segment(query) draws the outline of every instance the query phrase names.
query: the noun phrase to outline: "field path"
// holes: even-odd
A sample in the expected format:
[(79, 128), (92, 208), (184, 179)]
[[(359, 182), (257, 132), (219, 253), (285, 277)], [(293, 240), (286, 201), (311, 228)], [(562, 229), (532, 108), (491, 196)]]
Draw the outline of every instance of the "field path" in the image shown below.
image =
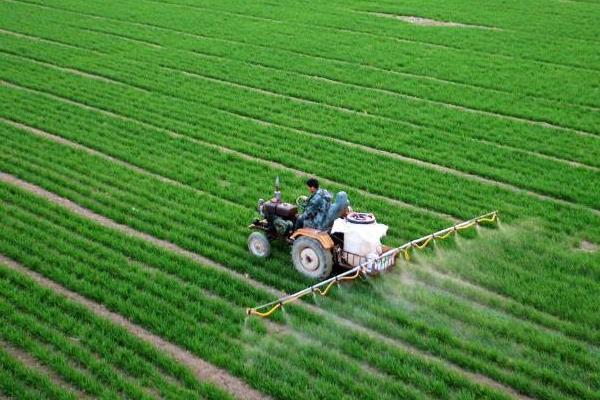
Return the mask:
[(141, 339), (151, 344), (160, 350), (170, 355), (179, 362), (187, 366), (200, 381), (210, 381), (240, 399), (259, 400), (269, 399), (269, 397), (253, 389), (244, 382), (225, 371), (197, 357), (188, 351), (163, 339), (139, 326), (132, 323), (122, 316), (111, 311), (102, 305), (92, 301), (33, 271), (0, 254), (0, 262), (15, 271), (25, 274), (39, 284), (75, 302), (84, 306), (93, 313), (110, 321), (124, 328), (129, 332)]
[[(23, 364), (37, 372), (48, 377), (52, 383), (72, 393), (79, 399), (92, 399), (86, 393), (78, 389), (69, 383), (65, 381), (55, 372), (38, 361), (35, 357), (24, 351), (1, 339), (0, 340), (0, 348), (2, 349)], [(14, 261), (8, 259), (0, 254), (0, 264), (5, 265), (13, 269)], [(0, 393), (0, 399), (4, 398)]]
[[(0, 182), (11, 184), (43, 198), (55, 204), (62, 206), (79, 215), (94, 221), (104, 226), (143, 240), (159, 247), (189, 258), (202, 265), (220, 270), (256, 288), (264, 291), (276, 297), (283, 297), (285, 293), (232, 270), (214, 261), (184, 249), (170, 242), (152, 236), (116, 222), (42, 188), (6, 173), (0, 172)], [(484, 375), (468, 371), (457, 365), (447, 360), (428, 353), (411, 345), (386, 336), (345, 318), (304, 302), (300, 302), (299, 305), (336, 323), (366, 335), (373, 339), (384, 343), (456, 373), (474, 382), (502, 392), (513, 398), (524, 400), (531, 399), (518, 392), (514, 388), (496, 381)], [(171, 346), (175, 348), (165, 347), (165, 351), (182, 351), (185, 353), (178, 356), (184, 357), (186, 353), (191, 357), (195, 357), (185, 350), (173, 345), (146, 331), (142, 328), (138, 328), (150, 338), (155, 337), (160, 345)], [(102, 306), (96, 305), (125, 323), (135, 326), (127, 321), (122, 317), (107, 310)], [(184, 358), (182, 362), (190, 361)], [(209, 364), (211, 368), (217, 368)]]

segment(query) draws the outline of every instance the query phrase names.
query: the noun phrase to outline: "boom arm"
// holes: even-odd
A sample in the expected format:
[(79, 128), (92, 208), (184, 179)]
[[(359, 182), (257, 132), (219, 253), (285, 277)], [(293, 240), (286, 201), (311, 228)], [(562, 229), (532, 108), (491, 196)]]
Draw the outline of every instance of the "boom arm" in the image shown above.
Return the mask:
[[(389, 250), (378, 257), (367, 261), (345, 272), (311, 286), (304, 289), (296, 293), (288, 295), (271, 302), (252, 308), (246, 310), (247, 315), (255, 315), (264, 318), (271, 315), (285, 304), (292, 302), (310, 293), (317, 293), (324, 296), (328, 293), (332, 286), (342, 281), (352, 280), (369, 272), (373, 272), (374, 267), (376, 272), (381, 272), (393, 265), (392, 263), (379, 263), (378, 261), (387, 257), (393, 257), (398, 254), (402, 253), (407, 261), (410, 259), (409, 252), (411, 248), (423, 249), (432, 241), (438, 239), (444, 239), (456, 232), (466, 229), (483, 222), (494, 223), (497, 219), (498, 211), (494, 211), (466, 221), (465, 221), (439, 231), (408, 242), (398, 247)], [(384, 266), (378, 270), (377, 266)], [(324, 290), (320, 289), (325, 286)]]

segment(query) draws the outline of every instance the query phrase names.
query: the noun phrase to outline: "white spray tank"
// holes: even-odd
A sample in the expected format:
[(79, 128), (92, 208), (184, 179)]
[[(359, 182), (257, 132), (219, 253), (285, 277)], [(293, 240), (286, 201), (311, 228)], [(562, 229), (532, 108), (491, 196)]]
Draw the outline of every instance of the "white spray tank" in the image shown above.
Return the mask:
[[(331, 232), (334, 233), (339, 232), (344, 234), (344, 251), (368, 258), (374, 258), (382, 254), (383, 250), (381, 242), (381, 238), (386, 235), (388, 226), (377, 223), (373, 214), (361, 213), (352, 212), (344, 219), (340, 218), (335, 220)], [(349, 264), (357, 267), (360, 263), (360, 257), (350, 257), (348, 260)]]

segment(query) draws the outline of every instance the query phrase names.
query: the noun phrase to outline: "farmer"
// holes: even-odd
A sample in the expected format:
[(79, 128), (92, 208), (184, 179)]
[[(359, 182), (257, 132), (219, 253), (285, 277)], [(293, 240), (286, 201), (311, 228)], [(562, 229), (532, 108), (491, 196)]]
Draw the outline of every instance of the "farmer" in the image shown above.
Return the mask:
[(297, 229), (304, 227), (319, 229), (323, 229), (326, 222), (332, 198), (331, 194), (326, 189), (320, 189), (318, 180), (314, 178), (310, 178), (306, 182), (310, 195), (306, 203), (304, 211), (297, 219), (295, 227)]

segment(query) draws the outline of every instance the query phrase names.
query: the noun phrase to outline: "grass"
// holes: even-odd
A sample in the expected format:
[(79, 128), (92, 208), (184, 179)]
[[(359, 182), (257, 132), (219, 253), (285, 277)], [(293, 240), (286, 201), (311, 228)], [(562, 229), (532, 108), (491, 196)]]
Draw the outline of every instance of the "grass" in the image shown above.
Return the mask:
[[(215, 261), (262, 284), (290, 293), (309, 284), (292, 270), (287, 247), (277, 246), (270, 260), (254, 260), (247, 252), (245, 242), (257, 199), (269, 196), (275, 174), (281, 177), (287, 199), (303, 192), (306, 175), (318, 175), (330, 191), (347, 190), (354, 208), (372, 211), (391, 228), (386, 243), (398, 244), (493, 209), (499, 209), (502, 224), (440, 243), (383, 277), (342, 287), (327, 298), (306, 301), (323, 311), (290, 305), (270, 323), (245, 317), (244, 308), (271, 300), (273, 296), (243, 280), (96, 224), (5, 183), (0, 185), (0, 253), (80, 294), (219, 367), (273, 398), (505, 398), (517, 393), (537, 398), (599, 398), (598, 253), (578, 250), (581, 240), (600, 244), (598, 77), (596, 5), (589, 3), (502, 2), (476, 6), (462, 0), (441, 7), (419, 2), (327, 2), (308, 9), (294, 3), (155, 1), (98, 4), (73, 1), (18, 1), (0, 3), (0, 171), (41, 187), (119, 223)], [(24, 276), (0, 267), (1, 338), (60, 376), (60, 383), (4, 351), (0, 353), (0, 393), (16, 398), (71, 397), (73, 389), (98, 397), (226, 397), (212, 385), (198, 382), (184, 367), (121, 330), (27, 280)], [(372, 14), (409, 15), (494, 28), (450, 28), (417, 26)]]

